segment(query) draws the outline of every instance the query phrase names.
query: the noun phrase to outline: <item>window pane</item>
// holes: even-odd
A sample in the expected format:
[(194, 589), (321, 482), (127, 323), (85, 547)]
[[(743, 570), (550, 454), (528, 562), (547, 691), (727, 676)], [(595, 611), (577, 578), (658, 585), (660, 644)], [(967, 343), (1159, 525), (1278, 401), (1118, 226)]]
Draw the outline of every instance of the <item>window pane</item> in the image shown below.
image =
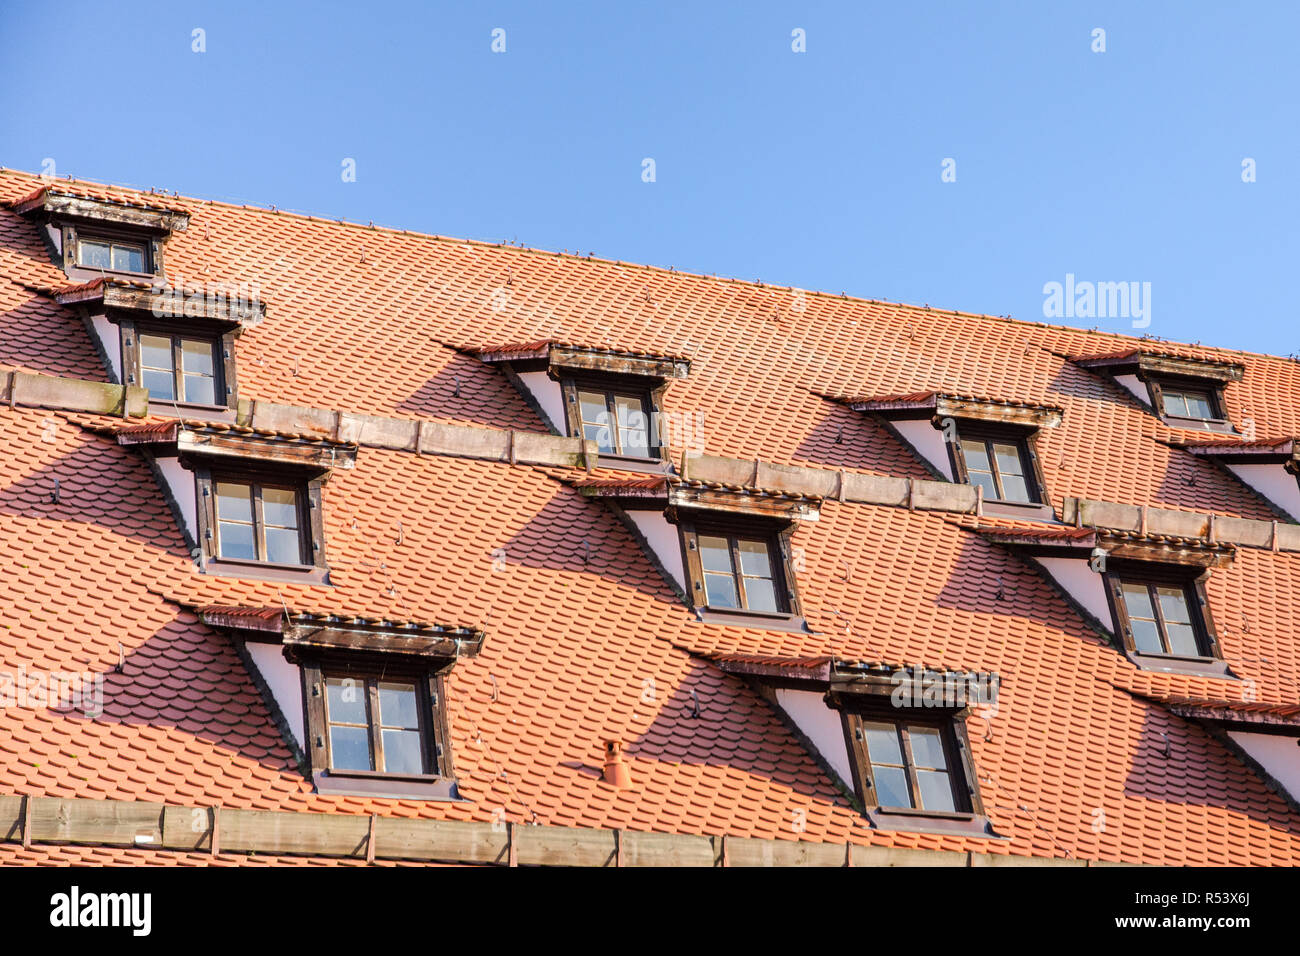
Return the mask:
[(1138, 652), (1163, 654), (1163, 647), (1160, 640), (1157, 626), (1154, 621), (1132, 618), (1131, 625), (1135, 647)]
[(417, 693), (414, 685), (402, 683), (380, 683), (378, 688), (380, 711), (380, 722), (382, 726), (393, 728), (418, 729)]
[(614, 454), (613, 435), (606, 402), (606, 396), (602, 393), (579, 391), (580, 414), (583, 424), (584, 439), (596, 441), (600, 452)]
[(759, 540), (742, 540), (738, 540), (738, 548), (740, 556), (742, 574), (771, 578), (772, 574), (770, 562), (770, 550), (767, 542)]
[(297, 495), (293, 489), (262, 487), (262, 503), (263, 519), (267, 527), (298, 528)]
[(980, 471), (985, 472), (991, 472), (987, 451), (984, 442), (971, 440), (962, 440), (961, 445), (968, 472)]
[(141, 359), (142, 366), (149, 368), (170, 370), (174, 369), (172, 346), (172, 341), (169, 337), (152, 335), (140, 335)]
[(172, 372), (145, 368), (142, 372), (142, 385), (148, 390), (150, 399), (173, 401), (176, 397), (174, 393), (174, 376)]
[(266, 549), (265, 560), (272, 563), (287, 564), (304, 564), (300, 535), (296, 529), (289, 529), (272, 527), (268, 525), (264, 530)]
[(331, 765), (333, 769), (348, 770), (372, 770), (368, 729), (361, 727), (331, 726), (330, 731), (331, 753)]
[(901, 768), (873, 766), (873, 775), (876, 788), (876, 799), (879, 806), (908, 808), (912, 807), (905, 771)]
[(947, 769), (947, 761), (940, 732), (937, 728), (918, 727), (913, 725), (909, 727), (909, 737), (914, 765), (919, 768)]
[(1181, 588), (1159, 587), (1157, 593), (1161, 611), (1166, 623), (1191, 623), (1185, 593)]
[(213, 346), (208, 342), (192, 340), (182, 340), (182, 353), (183, 369), (187, 372), (210, 376), (214, 374), (214, 361)]
[(648, 423), (640, 398), (616, 395), (614, 399), (619, 428), (619, 441), (621, 454), (648, 456)]
[(326, 678), (328, 715), (330, 723), (340, 723), (367, 724), (365, 698), (366, 689), (364, 681), (350, 678)]
[(974, 486), (984, 488), (984, 498), (987, 500), (997, 500), (997, 491), (991, 474), (978, 472), (968, 472), (970, 483)]
[(424, 772), (420, 735), (417, 731), (385, 729), (381, 732), (384, 758), (384, 771), (390, 773), (420, 774)]
[(183, 375), (184, 401), (191, 403), (216, 404), (215, 379), (211, 377), (189, 374)]
[(1030, 502), (1030, 496), (1027, 483), (1023, 477), (1016, 475), (1009, 476), (1004, 474), (1002, 478), (1003, 496), (1002, 500), (1013, 502)]
[(1194, 629), (1190, 624), (1183, 624), (1171, 623), (1166, 625), (1171, 654), (1183, 656), (1201, 656), (1201, 651), (1198, 645)]
[(79, 264), (86, 267), (112, 269), (109, 243), (90, 241), (81, 241), (79, 245)]
[(221, 521), (218, 526), (219, 548), (220, 557), (241, 560), (256, 560), (256, 555), (253, 538), (253, 530), (250, 524), (233, 523)]
[(720, 571), (729, 573), (733, 570), (728, 542), (726, 538), (715, 536), (699, 535), (698, 539), (703, 569), (707, 571)]
[(952, 811), (956, 809), (950, 780), (948, 772), (917, 769), (917, 782), (920, 793), (920, 807), (927, 810)]
[(747, 608), (754, 611), (765, 612), (776, 612), (780, 610), (777, 603), (775, 586), (770, 579), (754, 577), (745, 577), (744, 582)]
[(112, 251), (113, 270), (121, 271), (144, 272), (144, 253), (142, 247), (113, 244)]
[(1214, 417), (1208, 395), (1201, 393), (1187, 393), (1186, 400), (1188, 417), (1208, 419)]
[(216, 486), (219, 552), (220, 557), (247, 560), (253, 560), (257, 557), (254, 543), (252, 523), (251, 488), (245, 484), (218, 482)]
[(1182, 393), (1166, 389), (1163, 392), (1163, 401), (1165, 414), (1176, 416), (1187, 417), (1187, 406)]
[(739, 602), (734, 578), (729, 572), (724, 574), (705, 572), (705, 584), (707, 605), (711, 607), (738, 608)]
[(870, 723), (864, 722), (862, 726), (870, 761), (874, 764), (891, 764), (902, 765), (903, 761), (896, 725), (885, 723)]
[(1009, 475), (1023, 475), (1022, 462), (1018, 447), (1014, 444), (1000, 443), (995, 443), (993, 447), (997, 466), (1000, 474), (1004, 479)]
[(218, 515), (221, 520), (238, 521), (252, 523), (251, 490), (249, 485), (229, 482), (217, 482), (216, 487)]
[(1122, 589), (1128, 613), (1131, 619), (1140, 619), (1154, 620), (1155, 616), (1146, 585), (1134, 584), (1123, 584)]

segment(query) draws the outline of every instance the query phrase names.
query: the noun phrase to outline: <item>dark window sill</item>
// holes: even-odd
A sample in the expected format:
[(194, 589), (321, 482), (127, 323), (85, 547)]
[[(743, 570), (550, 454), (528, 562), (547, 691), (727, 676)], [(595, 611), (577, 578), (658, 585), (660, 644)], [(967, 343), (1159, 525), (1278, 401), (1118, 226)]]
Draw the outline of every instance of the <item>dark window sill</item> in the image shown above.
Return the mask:
[(993, 832), (990, 821), (986, 817), (972, 813), (951, 813), (900, 808), (868, 807), (865, 813), (873, 826), (879, 830), (999, 839), (1008, 839)]
[(613, 454), (601, 453), (598, 459), (598, 467), (627, 471), (657, 474), (667, 473), (669, 463), (661, 457), (626, 456)]
[(370, 771), (337, 771), (327, 770), (312, 773), (312, 781), (318, 792), (330, 794), (407, 799), (411, 798), (441, 801), (461, 801), (455, 781), (434, 775), (392, 775)]
[(221, 405), (178, 402), (167, 400), (155, 400), (150, 398), (148, 411), (150, 415), (163, 417), (180, 413), (180, 417), (188, 417), (225, 423), (233, 423), (235, 419), (235, 410), (229, 406)]
[(1126, 651), (1126, 656), (1137, 667), (1142, 670), (1224, 679), (1239, 680), (1237, 676), (1231, 672), (1226, 661), (1217, 658), (1207, 657), (1188, 658), (1169, 655), (1148, 654), (1134, 651)]
[(787, 613), (759, 612), (737, 609), (701, 607), (696, 609), (697, 618), (704, 623), (803, 633), (811, 633), (803, 617)]
[(328, 569), (312, 565), (290, 565), (235, 559), (219, 558), (206, 561), (203, 568), (204, 573), (216, 576), (310, 584), (329, 584)]
[(1236, 430), (1230, 421), (1219, 419), (1207, 419), (1191, 418), (1169, 415), (1160, 415), (1161, 419), (1168, 425), (1175, 428), (1202, 431), (1210, 431), (1233, 434)]
[(1039, 503), (1009, 502), (996, 499), (985, 499), (983, 503), (983, 511), (985, 515), (1016, 518), (1026, 520), (1055, 521), (1056, 517), (1051, 505)]

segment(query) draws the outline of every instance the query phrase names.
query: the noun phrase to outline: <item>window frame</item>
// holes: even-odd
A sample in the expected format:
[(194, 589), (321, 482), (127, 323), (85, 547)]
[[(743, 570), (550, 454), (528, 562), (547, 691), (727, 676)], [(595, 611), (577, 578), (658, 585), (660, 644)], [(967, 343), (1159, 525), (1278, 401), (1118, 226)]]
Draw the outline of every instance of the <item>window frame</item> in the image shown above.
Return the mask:
[[(1133, 660), (1155, 666), (1177, 665), (1183, 663), (1203, 666), (1223, 661), (1222, 647), (1214, 627), (1205, 585), (1210, 571), (1198, 568), (1185, 568), (1162, 565), (1143, 566), (1143, 562), (1110, 561), (1102, 573), (1116, 634), (1126, 654)], [(1200, 655), (1195, 656), (1145, 651), (1137, 649), (1123, 588), (1125, 584), (1147, 586), (1149, 595), (1155, 587), (1177, 587), (1182, 589)], [(1152, 594), (1153, 609), (1162, 646), (1169, 647), (1163, 612)]]
[[(333, 750), (333, 737), (330, 732), (334, 726), (363, 726), (367, 733), (371, 766), (368, 771), (388, 776), (429, 776), (428, 770), (435, 765), (436, 756), (432, 753), (430, 719), (428, 715), (428, 688), (420, 681), (402, 675), (369, 673), (359, 675), (339, 672), (333, 668), (322, 668), (321, 678), (326, 689), (323, 697), (326, 763), (326, 768), (333, 773), (359, 772), (354, 768), (336, 768)], [(379, 687), (381, 683), (411, 684), (416, 700), (417, 731), (420, 742), (421, 771), (417, 773), (397, 773), (374, 765), (385, 763), (382, 716), (379, 701)], [(328, 686), (330, 680), (354, 680), (364, 689), (365, 725), (357, 725), (333, 720), (330, 713)]]
[[(328, 568), (325, 557), (322, 489), (323, 477), (303, 473), (297, 470), (203, 463), (194, 466), (201, 570), (205, 573), (276, 580), (328, 583)], [(300, 547), (300, 563), (290, 564), (251, 559), (225, 557), (220, 554), (220, 532), (216, 488), (220, 482), (293, 489), (297, 497), (298, 527)], [(258, 553), (265, 553), (264, 535), (258, 548), (260, 507), (253, 501), (254, 545)]]
[[(151, 278), (163, 275), (161, 239), (151, 232), (105, 224), (84, 225), (78, 222), (63, 221), (59, 223), (63, 253), (63, 271), (70, 273), (76, 271), (97, 275), (103, 274), (139, 278)], [(140, 272), (83, 265), (81, 261), (81, 245), (83, 241), (136, 246), (143, 248), (145, 270)]]
[[(689, 602), (701, 618), (766, 627), (780, 622), (795, 630), (805, 628), (792, 559), (792, 538), (795, 523), (778, 519), (718, 514), (696, 514), (681, 508), (676, 515)], [(701, 535), (727, 537), (738, 600), (743, 594), (737, 544), (739, 540), (762, 540), (767, 543), (777, 611), (754, 610), (747, 607), (731, 608), (714, 606), (707, 603), (707, 587), (698, 540)]]
[[(137, 327), (135, 335), (135, 344), (139, 372), (137, 378), (138, 383), (144, 388), (143, 338), (147, 336), (164, 337), (170, 340), (173, 365), (171, 371), (174, 392), (179, 396), (184, 390), (183, 342), (201, 342), (210, 349), (213, 363), (213, 386), (214, 398), (225, 396), (224, 363), (222, 353), (222, 343), (219, 337), (177, 329), (148, 326)], [(181, 396), (173, 399), (155, 398), (151, 395), (149, 401), (161, 405), (171, 405), (201, 408), (228, 408), (224, 402), (197, 402)]]
[[(238, 331), (189, 320), (182, 324), (159, 321), (138, 321), (121, 312), (108, 316), (119, 325), (122, 377), (126, 385), (141, 385), (143, 378), (143, 354), (140, 339), (148, 334), (173, 338), (173, 360), (176, 360), (175, 339), (211, 342), (213, 350), (216, 403), (212, 404), (149, 398), (151, 406), (165, 412), (176, 408), (200, 410), (206, 412), (228, 412), (238, 406), (238, 384), (235, 359), (235, 340)], [(173, 377), (179, 373), (173, 368)]]
[[(310, 651), (295, 649), (290, 658), (300, 669), (309, 776), (319, 792), (372, 796), (415, 797), (422, 799), (457, 799), (456, 778), (449, 733), (445, 678), (453, 662), (357, 651)], [(424, 773), (394, 773), (383, 770), (333, 769), (328, 718), (326, 680), (333, 678), (348, 679), (378, 683), (384, 681), (412, 683), (416, 686)], [(380, 731), (372, 724), (372, 765), (375, 757), (373, 734)]]
[[(857, 798), (867, 816), (878, 829), (995, 837), (985, 812), (965, 720), (967, 709), (895, 707), (887, 693), (845, 694), (832, 692), (827, 695), (827, 703), (840, 711), (842, 729)], [(862, 723), (889, 723), (897, 727), (903, 724), (937, 728), (941, 733), (955, 810), (933, 810), (880, 805)], [(915, 795), (915, 771), (912, 765), (908, 773), (909, 791)]]
[[(1018, 508), (1030, 508), (1050, 505), (1040, 461), (1036, 446), (1037, 429), (1008, 425), (1000, 425), (972, 420), (957, 421), (955, 439), (947, 442), (951, 465), (956, 483), (973, 485), (962, 442), (968, 440), (982, 442), (989, 457), (992, 475), (999, 497), (982, 499), (987, 503)], [(1029, 501), (1014, 501), (1003, 498), (1000, 474), (992, 447), (993, 443), (1014, 444), (1018, 452), (1029, 497)]]
[(591, 374), (565, 373), (560, 378), (561, 396), (565, 414), (565, 427), (569, 437), (584, 438), (580, 391), (598, 392), (604, 395), (616, 449), (619, 444), (615, 402), (616, 396), (638, 399), (646, 422), (647, 455), (628, 455), (619, 450), (599, 453), (602, 460), (625, 463), (658, 464), (666, 461), (668, 451), (659, 441), (658, 429), (661, 399), (668, 381), (650, 380), (641, 377), (610, 374)]
[[(1168, 425), (1191, 430), (1229, 432), (1236, 430), (1227, 416), (1223, 383), (1212, 380), (1145, 373), (1142, 377), (1149, 391), (1153, 408), (1158, 417)], [(1203, 418), (1173, 415), (1165, 411), (1165, 391), (1176, 392), (1191, 392), (1203, 394), (1208, 397), (1213, 417)]]

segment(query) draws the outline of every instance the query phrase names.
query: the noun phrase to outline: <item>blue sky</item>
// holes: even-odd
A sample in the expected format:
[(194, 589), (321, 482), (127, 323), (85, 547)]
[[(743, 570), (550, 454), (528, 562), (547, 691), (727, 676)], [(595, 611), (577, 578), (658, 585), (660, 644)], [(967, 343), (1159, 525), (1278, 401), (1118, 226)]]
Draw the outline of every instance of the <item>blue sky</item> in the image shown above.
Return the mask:
[[(1179, 3), (409, 3), (11, 3), (0, 8), (0, 165), (37, 171), (51, 158), (58, 173), (450, 235), (491, 239), (850, 294), (1043, 321), (1046, 282), (1150, 282), (1149, 335), (1287, 355), (1300, 349), (1290, 287), (1300, 249), (1300, 193), (1291, 169), (1299, 162), (1300, 5)], [(1129, 317), (1093, 316), (1052, 322), (1133, 332)], [(195, 28), (205, 30), (206, 53), (192, 52)], [(1254, 159), (1256, 182), (1242, 182), (1242, 162)], [(342, 162), (356, 162), (356, 182), (343, 182)], [(791, 50), (795, 29), (804, 30), (806, 53)], [(955, 182), (941, 181), (945, 159), (955, 161)], [(497, 28), (505, 30), (505, 53), (491, 51)], [(1105, 30), (1105, 52), (1093, 52), (1096, 28)], [(646, 158), (654, 159), (655, 182), (642, 181)]]

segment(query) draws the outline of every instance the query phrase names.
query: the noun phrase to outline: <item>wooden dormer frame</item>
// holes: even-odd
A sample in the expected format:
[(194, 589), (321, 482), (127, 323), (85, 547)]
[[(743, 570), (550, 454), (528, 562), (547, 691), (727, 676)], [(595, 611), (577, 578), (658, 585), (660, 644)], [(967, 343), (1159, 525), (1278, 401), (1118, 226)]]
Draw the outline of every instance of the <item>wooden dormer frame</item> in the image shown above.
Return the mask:
[(201, 340), (210, 344), (213, 350), (218, 402), (204, 403), (151, 399), (154, 414), (183, 414), (233, 417), (239, 398), (235, 342), (246, 324), (255, 324), (265, 317), (265, 305), (259, 300), (248, 301), (198, 293), (186, 298), (184, 291), (156, 282), (133, 281), (107, 277), (61, 289), (54, 295), (57, 303), (78, 309), (89, 323), (91, 315), (100, 314), (117, 328), (122, 384), (139, 386), (142, 382), (140, 335), (155, 334)]
[[(481, 629), (295, 613), (280, 608), (258, 609), (213, 606), (197, 609), (203, 622), (246, 642), (281, 645), (284, 658), (299, 669), (307, 776), (319, 793), (429, 800), (458, 800), (445, 686), (448, 674), (460, 659), (478, 655), (486, 637)], [(339, 770), (332, 767), (325, 683), (332, 679), (355, 679), (372, 699), (376, 682), (389, 681), (414, 685), (425, 770), (417, 774), (372, 770)], [(365, 704), (371, 733), (378, 734), (374, 699)]]
[[(1146, 387), (1151, 411), (1169, 426), (1182, 429), (1230, 433), (1237, 430), (1228, 416), (1225, 395), (1226, 385), (1243, 380), (1245, 366), (1233, 362), (1192, 358), (1152, 350), (1132, 349), (1127, 351), (1108, 355), (1072, 357), (1071, 361), (1077, 366), (1097, 372), (1114, 380), (1123, 375), (1132, 375)], [(1193, 418), (1168, 414), (1164, 406), (1164, 391), (1181, 387), (1207, 394), (1213, 415), (1208, 418)]]
[(601, 454), (601, 461), (608, 466), (632, 470), (662, 472), (669, 464), (669, 450), (661, 440), (664, 395), (671, 381), (688, 377), (691, 361), (685, 357), (600, 347), (582, 346), (551, 341), (529, 343), (477, 349), (473, 353), (485, 363), (502, 365), (516, 388), (528, 394), (518, 377), (519, 373), (543, 371), (560, 386), (563, 420), (551, 423), (570, 437), (583, 435), (583, 425), (578, 392), (590, 391), (635, 398), (640, 404), (646, 423), (648, 455)]
[[(1008, 401), (932, 391), (904, 395), (841, 399), (855, 410), (874, 415), (888, 422), (929, 419), (931, 425), (942, 433), (954, 483), (971, 484), (966, 458), (961, 445), (963, 438), (997, 439), (1016, 445), (1024, 467), (1024, 478), (1032, 501), (1024, 502), (985, 498), (983, 508), (991, 514), (1047, 520), (1055, 517), (1038, 446), (1041, 429), (1059, 427), (1065, 413), (1061, 407), (1017, 401)], [(907, 441), (897, 430), (891, 428), (902, 441)]]
[(82, 239), (100, 239), (129, 241), (144, 245), (147, 262), (144, 272), (123, 272), (103, 270), (104, 274), (137, 278), (160, 277), (164, 275), (164, 245), (170, 233), (186, 230), (190, 215), (181, 209), (139, 201), (92, 198), (57, 186), (47, 186), (10, 205), (17, 213), (47, 223), (60, 233), (61, 267), (68, 274), (100, 271), (93, 268), (79, 265), (77, 252)]

